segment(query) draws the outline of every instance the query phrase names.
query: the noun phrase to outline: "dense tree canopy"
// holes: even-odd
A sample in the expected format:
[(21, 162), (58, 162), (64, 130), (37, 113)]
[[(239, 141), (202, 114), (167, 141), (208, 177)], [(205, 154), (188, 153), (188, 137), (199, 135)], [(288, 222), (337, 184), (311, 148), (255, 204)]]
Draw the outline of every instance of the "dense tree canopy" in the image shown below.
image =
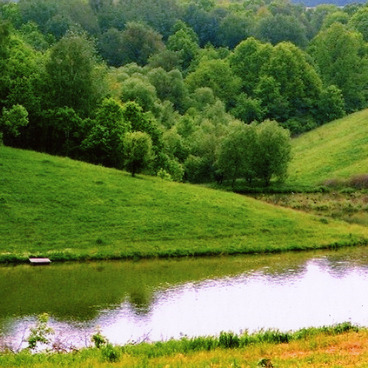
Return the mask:
[[(127, 169), (134, 174), (142, 170), (150, 174), (168, 176), (172, 179), (198, 182), (245, 179), (250, 183), (265, 183), (284, 177), (289, 155), (289, 133), (298, 134), (367, 106), (368, 90), (367, 49), (367, 6), (356, 4), (339, 8), (335, 5), (320, 5), (310, 8), (283, 0), (270, 1), (160, 0), (20, 0), (16, 2), (0, 2), (0, 133), (5, 144), (65, 155), (103, 165)], [(146, 154), (138, 158), (135, 147), (141, 147)]]
[(366, 88), (368, 80), (367, 67), (368, 67), (367, 46), (359, 32), (349, 30), (347, 27), (339, 23), (334, 23), (331, 27), (320, 32), (311, 43), (310, 52), (319, 67), (322, 79), (326, 85), (336, 85), (342, 92), (345, 102), (345, 107), (347, 111), (353, 111), (362, 108), (366, 106), (367, 91)]

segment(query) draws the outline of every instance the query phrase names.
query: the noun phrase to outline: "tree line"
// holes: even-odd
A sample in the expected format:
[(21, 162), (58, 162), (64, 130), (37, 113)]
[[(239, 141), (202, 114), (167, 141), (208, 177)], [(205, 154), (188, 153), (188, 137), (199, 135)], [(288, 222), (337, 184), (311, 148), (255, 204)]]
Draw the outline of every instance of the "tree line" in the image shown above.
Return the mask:
[(311, 9), (284, 0), (232, 1), (220, 4), (211, 0), (126, 0), (122, 1), (102, 0), (20, 0), (0, 3), (0, 130), (3, 142), (8, 145), (62, 155), (112, 167), (128, 169), (133, 175), (141, 170), (175, 180), (197, 182), (245, 179), (249, 184), (260, 181), (268, 185), (272, 178), (284, 179), (290, 155), (290, 134), (299, 134), (367, 106), (367, 38), (368, 6), (355, 4), (339, 8), (333, 5), (321, 5)]

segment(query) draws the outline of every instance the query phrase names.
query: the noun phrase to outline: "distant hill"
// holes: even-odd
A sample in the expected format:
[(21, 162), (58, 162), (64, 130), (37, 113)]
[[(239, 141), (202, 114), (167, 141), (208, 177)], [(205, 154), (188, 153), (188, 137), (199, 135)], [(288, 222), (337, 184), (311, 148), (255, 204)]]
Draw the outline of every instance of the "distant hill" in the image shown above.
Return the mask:
[(54, 260), (81, 259), (130, 258), (165, 256), (182, 256), (269, 252), (307, 249), (368, 242), (368, 228), (352, 225), (270, 205), (241, 195), (185, 184), (164, 181), (156, 177), (139, 176), (135, 178), (124, 172), (39, 153), (0, 146), (0, 262), (25, 260), (30, 256), (47, 256)]
[(348, 178), (354, 175), (368, 173), (368, 110), (363, 110), (322, 126), (314, 130), (304, 134), (293, 140), (293, 158), (289, 168), (289, 175), (288, 182), (299, 185), (317, 185), (328, 179), (339, 178)]

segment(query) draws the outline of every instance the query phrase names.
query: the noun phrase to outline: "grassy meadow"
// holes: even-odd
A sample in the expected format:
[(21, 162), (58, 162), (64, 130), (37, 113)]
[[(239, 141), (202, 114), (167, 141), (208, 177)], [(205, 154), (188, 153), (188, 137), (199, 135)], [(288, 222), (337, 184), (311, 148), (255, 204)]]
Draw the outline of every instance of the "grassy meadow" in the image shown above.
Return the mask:
[(239, 195), (181, 183), (167, 182), (158, 178), (143, 176), (133, 178), (125, 172), (34, 152), (14, 149), (2, 146), (0, 150), (0, 256), (1, 262), (24, 261), (30, 256), (47, 256), (54, 260), (99, 259), (204, 255), (271, 252), (335, 247), (341, 245), (367, 244), (368, 239), (368, 229), (362, 227), (282, 208)]
[(210, 337), (176, 340), (161, 343), (130, 345), (119, 347), (108, 345), (99, 349), (93, 348), (63, 354), (55, 353), (30, 354), (27, 350), (15, 355), (11, 353), (0, 355), (0, 366), (4, 368), (46, 368), (50, 367), (97, 368), (117, 367), (122, 368), (177, 368), (181, 367), (194, 368), (221, 368), (300, 367), (364, 367), (368, 359), (368, 331), (364, 329), (357, 329), (347, 323), (333, 327), (301, 330), (293, 333), (281, 333), (277, 331), (266, 331), (251, 335), (236, 336), (230, 333), (222, 333), (218, 338)]
[(293, 186), (315, 186), (319, 185), (327, 180), (336, 178), (347, 179), (355, 175), (368, 173), (368, 110), (366, 109), (322, 126), (314, 130), (304, 134), (297, 138), (293, 139), (293, 146), (292, 151), (293, 157), (289, 167), (289, 176), (286, 183)]

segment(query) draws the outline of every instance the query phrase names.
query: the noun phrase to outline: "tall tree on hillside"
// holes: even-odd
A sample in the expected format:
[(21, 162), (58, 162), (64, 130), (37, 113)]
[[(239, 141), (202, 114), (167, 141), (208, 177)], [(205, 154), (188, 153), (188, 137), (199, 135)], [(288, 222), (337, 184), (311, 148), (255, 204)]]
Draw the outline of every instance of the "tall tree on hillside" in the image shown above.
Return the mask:
[(163, 50), (164, 48), (164, 44), (162, 40), (162, 36), (152, 28), (137, 22), (129, 22), (121, 35), (122, 49), (121, 48), (122, 56), (122, 64), (134, 62), (141, 66), (147, 64), (149, 57)]
[(88, 116), (102, 98), (105, 93), (105, 85), (103, 72), (96, 62), (95, 51), (93, 45), (86, 37), (73, 34), (68, 34), (59, 41), (51, 50), (49, 59), (46, 64), (46, 68), (49, 87), (49, 103), (51, 107), (63, 107), (67, 106), (72, 108), (79, 114), (83, 116)]
[(191, 62), (199, 52), (199, 42), (198, 37), (191, 27), (188, 26), (183, 22), (180, 21), (175, 25), (173, 34), (169, 36), (167, 44), (168, 49), (177, 52), (180, 58), (183, 69), (186, 70), (189, 66)]
[(306, 28), (295, 16), (289, 15), (279, 14), (274, 15), (276, 16), (271, 16), (263, 18), (258, 23), (256, 32), (261, 40), (272, 43), (274, 45), (280, 42), (284, 41), (288, 41), (300, 47), (305, 47), (308, 41)]
[(360, 8), (351, 18), (349, 22), (349, 26), (353, 29), (359, 32), (363, 35), (364, 40), (367, 42), (368, 40), (368, 6), (363, 6), (365, 7)]
[(286, 42), (282, 42), (275, 46), (272, 53), (268, 64), (263, 68), (262, 73), (274, 79), (279, 87), (280, 94), (285, 102), (286, 100), (289, 106), (284, 112), (282, 118), (282, 122), (292, 117), (304, 116), (314, 109), (321, 93), (322, 85), (321, 80), (313, 66), (308, 63), (307, 55), (293, 44)]
[(8, 69), (7, 60), (9, 56), (10, 30), (10, 24), (7, 22), (2, 22), (1, 20), (0, 25), (0, 108), (4, 107), (5, 100), (9, 90), (9, 85), (10, 81), (8, 73)]
[(319, 68), (321, 76), (325, 86), (334, 85), (338, 87), (342, 92), (345, 102), (345, 108), (347, 112), (358, 110), (366, 106), (368, 75), (368, 58), (366, 45), (361, 34), (350, 30), (345, 26), (339, 23), (334, 23), (327, 29), (321, 32), (313, 39), (308, 52), (313, 56)]
[(246, 40), (241, 42), (230, 56), (229, 59), (232, 71), (239, 77), (241, 78), (243, 91), (248, 95), (251, 96), (261, 77), (261, 71), (264, 65), (268, 64), (273, 49), (270, 44), (264, 44), (252, 37)]
[(123, 147), (122, 146), (122, 142), (126, 133), (132, 130), (131, 123), (124, 118), (124, 110), (121, 104), (112, 98), (107, 98), (102, 101), (96, 112), (96, 119), (92, 122), (92, 126), (86, 138), (82, 143), (82, 147), (84, 154), (88, 161), (95, 163), (101, 163), (107, 166), (117, 167), (121, 167)]
[(152, 144), (150, 136), (144, 132), (137, 131), (135, 132), (127, 133), (123, 140), (123, 144), (124, 166), (131, 174), (133, 176), (148, 167), (149, 164), (153, 157), (152, 148)]
[(254, 31), (255, 20), (253, 16), (245, 12), (244, 13), (238, 12), (231, 12), (222, 19), (220, 23), (219, 30), (219, 41), (222, 46), (228, 47), (231, 49), (235, 48), (240, 42), (246, 39), (252, 35)]
[(282, 181), (286, 178), (288, 164), (291, 157), (291, 148), (290, 135), (289, 131), (279, 126), (277, 122), (273, 121), (265, 121), (256, 127), (256, 133), (257, 137), (256, 142), (254, 167), (256, 174), (256, 176), (262, 180), (267, 187), (270, 184), (271, 178), (275, 177)]
[(196, 70), (187, 76), (186, 81), (191, 91), (193, 91), (198, 88), (204, 87), (208, 87), (212, 89), (216, 97), (220, 98), (229, 107), (234, 106), (236, 98), (240, 91), (241, 85), (241, 81), (239, 77), (234, 74), (227, 60), (222, 60), (218, 59), (216, 60), (205, 60), (201, 61)]
[(220, 145), (218, 154), (217, 165), (225, 177), (226, 178), (232, 180), (232, 185), (234, 188), (235, 180), (239, 178), (245, 178), (250, 182), (255, 176), (255, 171), (254, 162), (256, 153), (255, 151), (255, 147), (257, 139), (256, 134), (255, 125), (246, 125), (242, 123), (234, 123), (230, 128), (229, 133), (225, 136)]

